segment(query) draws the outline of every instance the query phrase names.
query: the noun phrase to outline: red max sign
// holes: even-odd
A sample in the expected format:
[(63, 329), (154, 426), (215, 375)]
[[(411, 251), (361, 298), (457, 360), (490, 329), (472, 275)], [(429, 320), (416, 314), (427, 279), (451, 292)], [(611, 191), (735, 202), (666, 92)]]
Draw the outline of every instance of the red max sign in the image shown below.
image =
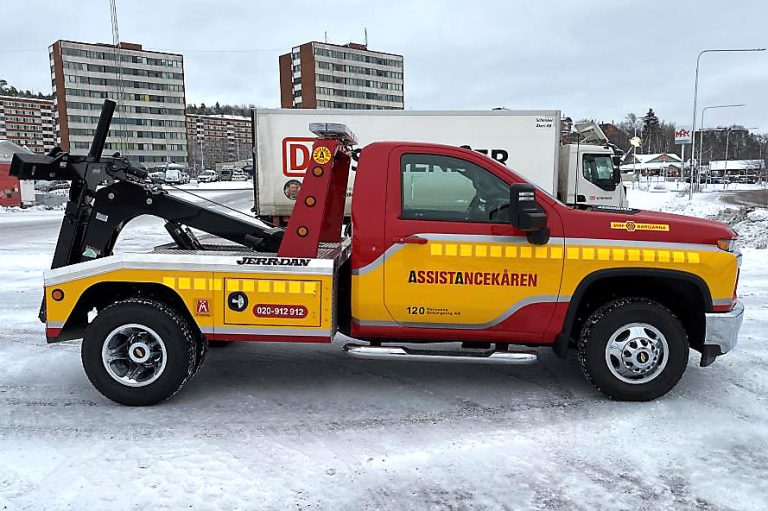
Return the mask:
[(310, 162), (310, 150), (315, 139), (307, 137), (285, 137), (282, 142), (283, 174), (288, 177), (303, 177), (305, 174)]
[(690, 128), (686, 127), (680, 127), (675, 130), (675, 144), (691, 144), (691, 138), (692, 132)]

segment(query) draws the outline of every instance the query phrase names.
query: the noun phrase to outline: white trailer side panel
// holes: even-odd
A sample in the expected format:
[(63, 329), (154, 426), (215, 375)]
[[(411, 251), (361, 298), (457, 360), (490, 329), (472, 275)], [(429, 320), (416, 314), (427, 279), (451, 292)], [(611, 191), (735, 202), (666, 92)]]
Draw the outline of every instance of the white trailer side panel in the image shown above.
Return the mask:
[[(551, 194), (556, 194), (560, 116), (560, 111), (352, 111), (330, 110), (269, 110), (255, 109), (254, 113), (256, 193), (258, 214), (268, 216), (289, 216), (295, 201), (295, 194), (309, 161), (309, 151), (314, 137), (309, 130), (310, 122), (333, 122), (346, 124), (358, 138), (358, 149), (376, 141), (405, 141), (438, 143), (459, 146), (469, 146), (499, 161)], [(353, 172), (349, 182), (348, 197), (351, 196)]]

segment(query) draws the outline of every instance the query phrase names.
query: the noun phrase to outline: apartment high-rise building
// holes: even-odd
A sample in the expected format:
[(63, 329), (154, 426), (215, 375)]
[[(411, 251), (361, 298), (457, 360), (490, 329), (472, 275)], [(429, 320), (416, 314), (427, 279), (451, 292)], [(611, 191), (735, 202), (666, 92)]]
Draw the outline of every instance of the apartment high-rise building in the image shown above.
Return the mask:
[(53, 101), (49, 99), (12, 96), (0, 96), (0, 139), (5, 139), (37, 153), (45, 153), (51, 150), (55, 144), (53, 116)]
[(48, 47), (54, 96), (54, 120), (62, 148), (75, 154), (87, 153), (104, 99), (114, 99), (118, 104), (104, 152), (119, 151), (133, 161), (151, 167), (167, 163), (185, 163), (187, 159), (184, 74), (183, 55), (144, 50), (140, 44), (120, 43), (119, 49), (110, 44), (97, 44), (60, 40)]
[(404, 109), (403, 56), (395, 54), (369, 50), (366, 45), (351, 43), (340, 45), (317, 42), (309, 42), (293, 48), (292, 52), (279, 56), (281, 101), (282, 108), (316, 108), (369, 110), (374, 109)]
[(231, 162), (252, 158), (252, 122), (250, 117), (246, 117), (234, 115), (209, 115), (187, 114), (187, 136), (190, 168), (196, 168), (202, 170), (201, 166), (212, 169), (216, 163)]

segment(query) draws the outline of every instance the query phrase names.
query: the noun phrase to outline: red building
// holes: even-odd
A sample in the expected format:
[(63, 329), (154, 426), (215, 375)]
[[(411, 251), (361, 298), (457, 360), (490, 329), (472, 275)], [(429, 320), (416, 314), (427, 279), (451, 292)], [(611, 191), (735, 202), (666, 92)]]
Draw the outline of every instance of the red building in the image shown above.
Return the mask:
[(7, 163), (0, 163), (0, 206), (21, 206), (21, 197), (19, 180), (8, 175), (10, 165)]
[(14, 153), (26, 150), (14, 143), (2, 139), (0, 142), (0, 206), (14, 206), (29, 205), (34, 202), (34, 189), (32, 183), (28, 181), (23, 186), (18, 179), (9, 175), (10, 166), (10, 162)]

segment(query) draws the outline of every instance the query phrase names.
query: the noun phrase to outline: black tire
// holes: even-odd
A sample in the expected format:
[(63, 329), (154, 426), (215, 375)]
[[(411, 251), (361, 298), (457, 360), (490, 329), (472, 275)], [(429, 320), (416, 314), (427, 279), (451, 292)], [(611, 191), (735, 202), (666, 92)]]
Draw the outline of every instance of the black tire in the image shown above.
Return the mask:
[(221, 348), (226, 347), (232, 344), (234, 342), (232, 341), (222, 341), (218, 340), (220, 341), (208, 341), (208, 344), (210, 348)]
[(193, 375), (196, 374), (203, 365), (207, 356), (208, 350), (210, 346), (209, 342), (205, 336), (199, 330), (195, 329), (196, 354), (196, 361), (194, 370)]
[[(133, 406), (145, 406), (159, 403), (174, 395), (199, 367), (204, 357), (204, 352), (197, 338), (203, 339), (201, 335), (195, 335), (186, 319), (170, 306), (155, 300), (140, 298), (134, 298), (121, 301), (107, 307), (100, 312), (86, 330), (82, 345), (81, 356), (84, 369), (89, 379), (96, 389), (107, 398), (124, 405)], [(164, 368), (154, 381), (143, 386), (133, 387), (118, 381), (115, 377), (111, 376), (102, 359), (102, 349), (110, 334), (120, 327), (134, 323), (147, 327), (156, 333), (164, 346), (166, 355)]]
[[(584, 374), (594, 387), (612, 399), (628, 401), (647, 401), (655, 399), (667, 393), (678, 383), (686, 368), (689, 356), (689, 347), (687, 334), (680, 320), (667, 308), (657, 302), (648, 299), (635, 297), (618, 299), (603, 306), (591, 315), (582, 328), (578, 342), (578, 354), (581, 367)], [(610, 369), (606, 354), (606, 349), (612, 335), (623, 327), (628, 327), (633, 323), (647, 324), (658, 330), (666, 341), (668, 349), (665, 357), (659, 357), (660, 361), (666, 358), (666, 365), (648, 375), (657, 374), (653, 378), (641, 383), (630, 383), (622, 380)], [(620, 362), (614, 357), (610, 357), (611, 361)], [(631, 380), (634, 376), (621, 375)], [(643, 358), (647, 360), (647, 354)]]

